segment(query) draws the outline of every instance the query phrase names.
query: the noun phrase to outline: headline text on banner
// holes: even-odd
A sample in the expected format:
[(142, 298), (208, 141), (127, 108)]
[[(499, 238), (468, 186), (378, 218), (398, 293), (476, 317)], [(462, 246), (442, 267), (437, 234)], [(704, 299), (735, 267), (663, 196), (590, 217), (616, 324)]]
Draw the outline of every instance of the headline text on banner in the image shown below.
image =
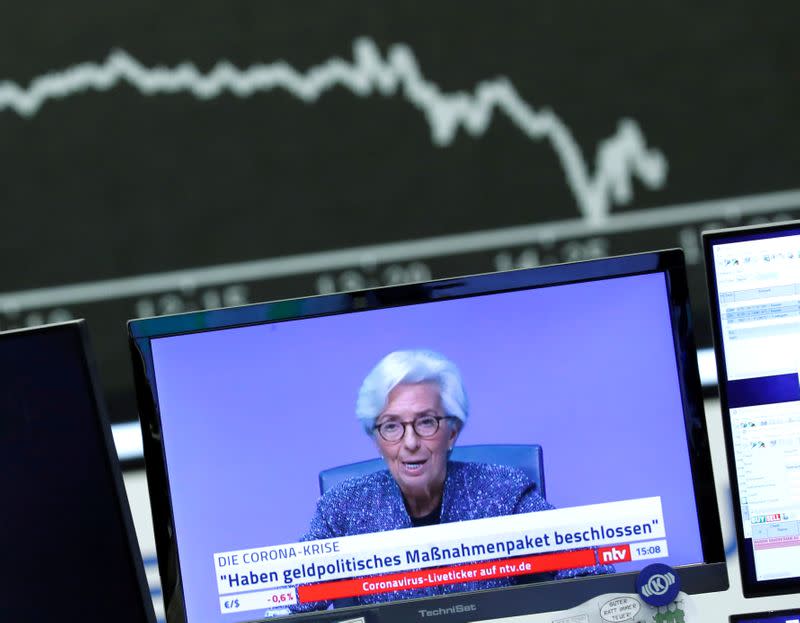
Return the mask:
[(427, 570), (367, 577), (298, 586), (298, 602), (304, 603), (359, 596), (363, 595), (423, 588), (433, 586), (484, 580), (590, 566), (596, 563), (594, 550), (586, 549), (567, 552), (552, 553), (497, 561), (436, 568)]
[(388, 573), (546, 553), (666, 538), (660, 498), (655, 497), (544, 511), (392, 531), (390, 540), (384, 532), (214, 554), (219, 595)]

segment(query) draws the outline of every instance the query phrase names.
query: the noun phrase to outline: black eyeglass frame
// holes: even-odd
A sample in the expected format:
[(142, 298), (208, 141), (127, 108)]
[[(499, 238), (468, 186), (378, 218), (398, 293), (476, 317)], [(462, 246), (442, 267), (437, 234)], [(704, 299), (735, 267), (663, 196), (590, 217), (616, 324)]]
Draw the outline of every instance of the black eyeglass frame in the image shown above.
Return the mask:
[[(417, 418), (410, 422), (404, 422), (396, 420), (387, 421), (373, 426), (373, 431), (378, 433), (383, 440), (392, 443), (400, 442), (405, 436), (407, 426), (411, 426), (415, 434), (422, 439), (429, 439), (435, 436), (441, 428), (441, 420), (458, 419), (453, 416), (447, 415), (443, 416), (435, 415), (427, 415)], [(436, 429), (428, 435), (424, 435), (419, 432), (416, 427), (417, 423), (427, 418), (431, 418), (437, 421)], [(402, 434), (396, 439), (388, 439), (380, 429), (387, 424), (398, 424), (402, 426)]]

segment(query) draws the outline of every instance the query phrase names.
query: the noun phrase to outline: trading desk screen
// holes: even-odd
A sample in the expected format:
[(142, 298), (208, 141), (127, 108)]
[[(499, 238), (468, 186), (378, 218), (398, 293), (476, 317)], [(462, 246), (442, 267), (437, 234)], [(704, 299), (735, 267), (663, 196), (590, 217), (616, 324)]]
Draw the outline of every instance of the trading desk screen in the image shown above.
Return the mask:
[[(11, 2), (0, 24), (0, 195), (4, 235), (0, 250), (0, 330), (75, 317), (88, 318), (115, 420), (135, 419), (122, 325), (132, 318), (681, 246), (686, 253), (694, 299), (704, 300), (699, 231), (715, 227), (800, 216), (800, 97), (796, 25), (800, 19), (800, 4), (784, 1), (765, 9), (743, 1), (716, 6), (646, 6), (633, 2), (582, 6), (452, 2), (416, 7), (400, 2), (191, 3), (191, 10), (149, 0), (47, 6)], [(704, 305), (697, 305), (700, 346), (710, 346)]]
[(89, 623), (155, 623), (155, 618), (146, 589), (146, 580), (125, 493), (93, 376), (84, 327), (76, 322), (0, 334), (0, 491), (4, 497), (0, 520), (0, 560), (5, 570), (0, 588), (0, 620), (39, 623), (54, 621)]
[(785, 591), (800, 588), (800, 384), (798, 377), (800, 361), (800, 229), (796, 225), (709, 234), (710, 268), (713, 272), (713, 309), (717, 309), (720, 341), (717, 345), (724, 380), (723, 413), (735, 468), (732, 478), (738, 490), (740, 539), (743, 580), (745, 594), (781, 588)]
[(734, 615), (730, 617), (730, 623), (800, 623), (800, 610), (785, 610), (783, 611), (775, 611)]
[[(322, 297), (131, 322), (154, 522), (167, 610), (176, 609), (175, 621), (241, 621), (260, 616), (308, 614), (346, 606), (408, 608), (389, 620), (418, 620), (420, 608), (454, 605), (440, 601), (462, 594), (487, 617), (556, 610), (575, 606), (577, 586), (561, 581), (581, 577), (583, 595), (629, 590), (635, 578), (623, 575), (657, 561), (707, 576), (708, 582), (683, 585), (688, 592), (726, 588), (727, 578), (712, 579), (723, 556), (704, 440), (693, 435), (705, 430), (690, 337), (684, 334), (685, 288), (679, 270), (655, 270), (656, 261), (678, 261), (679, 252), (665, 253), (506, 273), (356, 294)], [(462, 461), (456, 451), (509, 443), (540, 447), (546, 488), (498, 454)], [(512, 586), (535, 592), (528, 599), (484, 591)], [(353, 472), (354, 464), (378, 458), (368, 472)], [(348, 475), (327, 486), (330, 471)], [(403, 606), (404, 601), (419, 597), (430, 601)]]

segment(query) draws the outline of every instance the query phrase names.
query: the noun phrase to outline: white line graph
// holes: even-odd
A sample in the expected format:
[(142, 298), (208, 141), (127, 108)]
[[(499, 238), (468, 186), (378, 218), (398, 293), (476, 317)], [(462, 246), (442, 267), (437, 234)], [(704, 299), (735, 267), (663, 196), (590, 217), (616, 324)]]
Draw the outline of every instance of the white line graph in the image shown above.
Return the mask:
[(524, 135), (534, 141), (548, 140), (559, 160), (582, 217), (590, 223), (602, 223), (609, 215), (612, 204), (622, 205), (630, 203), (633, 194), (632, 181), (636, 176), (647, 189), (658, 190), (665, 184), (668, 166), (665, 156), (659, 150), (647, 147), (642, 131), (633, 119), (621, 119), (615, 133), (597, 146), (593, 173), (569, 127), (552, 111), (544, 108), (537, 110), (525, 101), (507, 77), (478, 82), (473, 92), (460, 91), (445, 93), (433, 82), (425, 78), (411, 48), (402, 44), (391, 45), (384, 58), (374, 40), (362, 37), (354, 41), (352, 63), (336, 56), (301, 73), (282, 60), (267, 64), (257, 64), (241, 69), (223, 60), (205, 74), (190, 62), (183, 62), (173, 67), (147, 67), (123, 50), (115, 50), (101, 63), (86, 62), (43, 74), (33, 79), (26, 88), (10, 80), (0, 81), (0, 111), (12, 110), (24, 117), (34, 117), (46, 102), (90, 91), (109, 91), (124, 81), (146, 95), (189, 93), (200, 99), (213, 99), (227, 92), (243, 98), (278, 89), (286, 91), (304, 102), (313, 103), (334, 87), (343, 87), (362, 99), (377, 94), (387, 97), (399, 94), (422, 113), (430, 127), (434, 145), (446, 147), (453, 143), (460, 128), (473, 137), (480, 137), (488, 131), (495, 111), (505, 114)]

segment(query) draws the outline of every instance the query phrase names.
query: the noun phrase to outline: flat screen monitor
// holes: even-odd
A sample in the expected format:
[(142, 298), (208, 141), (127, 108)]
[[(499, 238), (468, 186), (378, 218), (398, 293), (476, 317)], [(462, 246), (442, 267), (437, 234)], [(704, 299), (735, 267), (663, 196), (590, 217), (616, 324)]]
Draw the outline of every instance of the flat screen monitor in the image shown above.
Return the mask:
[(730, 623), (800, 623), (800, 609), (792, 610), (770, 611), (764, 612), (732, 615), (729, 619)]
[(145, 440), (145, 454), (168, 623), (235, 622), (282, 615), (290, 621), (341, 621), (363, 617), (367, 622), (468, 621), (569, 608), (601, 593), (633, 592), (637, 571), (655, 561), (676, 567), (688, 592), (722, 590), (727, 584), (681, 251), (663, 252), (133, 321), (129, 322)]
[(797, 378), (800, 367), (800, 222), (705, 232), (704, 242), (722, 414), (734, 508), (743, 591), (745, 597), (800, 592), (800, 383)]
[(0, 586), (0, 617), (2, 621), (103, 623), (110, 621), (125, 623), (155, 623), (155, 618), (110, 431), (94, 375), (84, 322), (74, 322), (0, 333), (0, 492), (3, 501), (0, 513), (0, 560), (3, 570)]

